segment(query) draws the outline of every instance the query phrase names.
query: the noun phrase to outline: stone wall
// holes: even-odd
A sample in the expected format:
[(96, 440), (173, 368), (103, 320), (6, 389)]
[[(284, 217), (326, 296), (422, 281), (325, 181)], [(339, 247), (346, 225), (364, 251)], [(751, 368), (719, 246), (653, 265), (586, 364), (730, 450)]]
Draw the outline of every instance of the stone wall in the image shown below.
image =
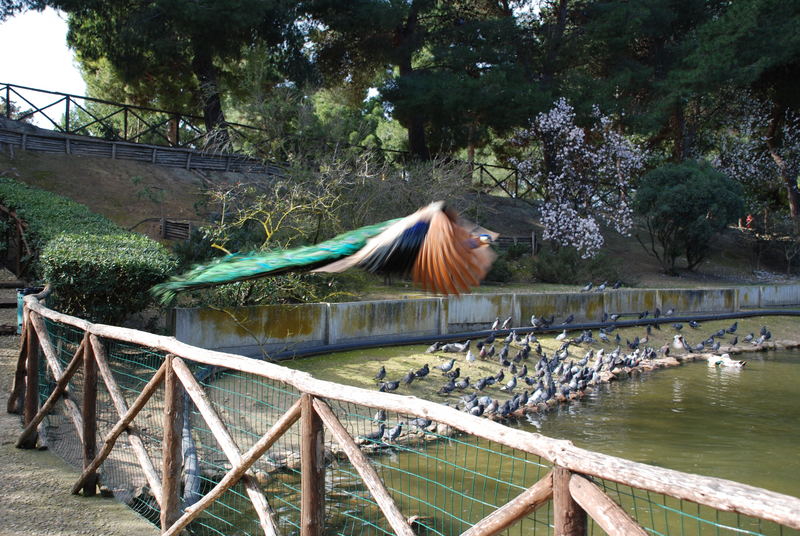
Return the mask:
[(178, 340), (200, 347), (255, 356), (333, 345), (391, 342), (399, 337), (425, 339), (467, 332), (488, 330), (496, 317), (512, 316), (512, 326), (528, 326), (532, 314), (542, 317), (556, 316), (556, 323), (573, 313), (576, 322), (598, 322), (606, 314), (621, 313), (623, 319), (634, 319), (643, 311), (675, 309), (677, 315), (733, 312), (744, 309), (800, 306), (800, 285), (767, 285), (705, 289), (622, 289), (614, 291), (579, 293), (471, 294), (456, 297), (294, 305), (246, 307), (221, 310), (201, 309), (175, 309), (175, 335)]

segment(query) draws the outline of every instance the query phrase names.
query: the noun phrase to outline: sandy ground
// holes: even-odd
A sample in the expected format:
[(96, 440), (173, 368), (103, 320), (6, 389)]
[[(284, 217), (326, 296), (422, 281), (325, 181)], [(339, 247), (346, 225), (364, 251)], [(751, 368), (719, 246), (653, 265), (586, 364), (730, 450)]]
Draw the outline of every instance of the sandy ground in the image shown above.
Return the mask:
[[(61, 459), (46, 450), (20, 450), (13, 445), (22, 429), (19, 416), (5, 413), (5, 406), (17, 360), (19, 340), (18, 336), (0, 336), (0, 403), (0, 472), (3, 476), (0, 480), (0, 536), (52, 536), (95, 535), (99, 536), (158, 535), (158, 529), (123, 504), (111, 498), (85, 498), (71, 494), (70, 490), (80, 473)], [(16, 324), (16, 309), (0, 309), (0, 324)], [(0, 290), (0, 297), (16, 296), (14, 290)]]

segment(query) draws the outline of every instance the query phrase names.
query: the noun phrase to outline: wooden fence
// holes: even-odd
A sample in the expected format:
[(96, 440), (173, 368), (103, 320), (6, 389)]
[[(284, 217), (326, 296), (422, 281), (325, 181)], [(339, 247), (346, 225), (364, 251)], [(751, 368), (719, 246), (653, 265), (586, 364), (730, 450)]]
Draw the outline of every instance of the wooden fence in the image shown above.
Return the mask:
[[(250, 468), (295, 423), (300, 421), (301, 496), (299, 533), (304, 536), (321, 535), (325, 528), (325, 466), (323, 450), (324, 434), (329, 434), (349, 460), (395, 534), (413, 536), (412, 519), (406, 516), (362, 449), (330, 406), (343, 402), (436, 421), (469, 436), (483, 438), (519, 452), (532, 454), (550, 462), (553, 467), (543, 478), (461, 533), (470, 536), (497, 534), (552, 500), (554, 532), (558, 535), (584, 535), (589, 517), (610, 535), (643, 535), (648, 534), (635, 518), (611, 499), (593, 480), (602, 479), (705, 506), (773, 522), (791, 529), (800, 529), (800, 499), (725, 480), (672, 471), (582, 449), (570, 443), (515, 429), (441, 405), (412, 397), (370, 391), (315, 379), (311, 375), (262, 361), (192, 347), (168, 337), (112, 326), (95, 324), (48, 309), (39, 302), (43, 295), (26, 296), (21, 350), (7, 410), (23, 414), (25, 428), (17, 440), (17, 447), (34, 448), (37, 442), (37, 428), (60, 400), (82, 441), (84, 470), (71, 492), (93, 495), (97, 487), (98, 471), (122, 434), (126, 434), (160, 509), (162, 534), (177, 535), (234, 484), (240, 481), (256, 512), (264, 535), (279, 535), (278, 519)], [(222, 415), (209, 400), (209, 394), (186, 366), (188, 361), (257, 376), (297, 390), (300, 396), (245, 453), (241, 451)], [(202, 498), (182, 511), (180, 504), (182, 406), (189, 400), (195, 405), (228, 461), (230, 468)], [(135, 399), (129, 403), (112, 374), (103, 340), (144, 346), (164, 354), (163, 363)], [(133, 423), (162, 384), (164, 391), (162, 462), (159, 472)], [(45, 320), (81, 331), (84, 336), (65, 368), (56, 357), (55, 345), (48, 333)], [(100, 380), (119, 414), (113, 427), (98, 446), (96, 406)], [(55, 384), (47, 399), (40, 405), (40, 354)], [(82, 368), (84, 382), (80, 401), (69, 392), (69, 381)]]
[[(202, 150), (210, 138), (202, 117), (185, 113), (119, 103), (94, 98), (44, 90), (0, 82), (0, 99), (6, 104), (0, 112), (5, 118), (21, 122), (39, 118), (54, 132), (49, 133), (44, 129), (35, 128), (35, 133), (16, 132), (12, 129), (0, 129), (0, 142), (27, 150), (142, 161), (165, 166), (205, 170), (281, 174), (282, 166), (278, 164), (267, 164), (234, 152), (220, 154)], [(473, 162), (467, 165), (475, 189), (484, 193), (506, 195), (513, 198), (528, 199), (535, 187), (515, 168), (485, 163)], [(265, 131), (255, 126), (238, 123), (226, 123), (225, 127), (234, 151), (244, 146), (258, 147), (258, 138)], [(381, 149), (387, 160), (402, 165), (410, 155), (404, 151)], [(33, 95), (53, 99), (41, 107), (32, 103)], [(14, 111), (14, 102), (25, 111)], [(368, 147), (350, 146), (357, 149), (376, 150)], [(325, 139), (315, 141), (326, 144)]]

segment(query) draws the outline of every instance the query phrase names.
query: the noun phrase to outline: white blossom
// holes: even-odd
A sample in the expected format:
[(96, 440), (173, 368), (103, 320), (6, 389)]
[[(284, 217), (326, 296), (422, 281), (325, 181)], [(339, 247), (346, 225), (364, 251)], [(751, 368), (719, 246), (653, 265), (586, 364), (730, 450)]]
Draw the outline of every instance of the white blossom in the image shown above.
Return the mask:
[(644, 170), (645, 152), (614, 129), (612, 120), (594, 107), (595, 122), (588, 131), (576, 125), (574, 108), (563, 98), (558, 100), (550, 111), (540, 114), (531, 122), (530, 127), (516, 133), (515, 142), (539, 151), (529, 157), (513, 161), (517, 170), (528, 182), (537, 186), (542, 197), (541, 222), (544, 227), (544, 238), (577, 249), (584, 259), (597, 255), (604, 243), (600, 227), (600, 220), (622, 234), (628, 234), (632, 225), (632, 211), (627, 193), (630, 182)]
[[(741, 183), (756, 195), (749, 195), (747, 200), (750, 210), (755, 212), (766, 208), (757, 193), (766, 190), (777, 190), (785, 187), (777, 164), (769, 150), (767, 135), (770, 125), (770, 103), (759, 100), (750, 95), (743, 95), (736, 119), (723, 127), (712, 141), (718, 148), (718, 153), (712, 161), (712, 165), (733, 179)], [(781, 141), (775, 144), (776, 154), (786, 166), (785, 172), (788, 177), (797, 177), (800, 172), (800, 116), (790, 111), (786, 115), (779, 131), (774, 134)]]

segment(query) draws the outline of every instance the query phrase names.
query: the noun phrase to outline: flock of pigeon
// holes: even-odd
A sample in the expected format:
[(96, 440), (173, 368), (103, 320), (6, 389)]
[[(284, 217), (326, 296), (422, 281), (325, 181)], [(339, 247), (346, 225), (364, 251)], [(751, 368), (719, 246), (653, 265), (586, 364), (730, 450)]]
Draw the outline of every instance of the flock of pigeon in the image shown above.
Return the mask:
[[(726, 341), (729, 348), (738, 345), (738, 322), (710, 334), (697, 344), (690, 344), (682, 332), (683, 324), (675, 322), (670, 325), (677, 332), (671, 341), (657, 349), (647, 345), (653, 329), (661, 330), (661, 325), (676, 312), (672, 308), (663, 313), (657, 307), (651, 316), (648, 310), (637, 314), (640, 320), (650, 317), (653, 321), (647, 325), (645, 336), (623, 341), (618, 332), (611, 336), (617, 326), (613, 324), (621, 315), (604, 315), (605, 327), (599, 329), (596, 338), (591, 330), (582, 330), (578, 337), (568, 337), (568, 324), (574, 321), (574, 315), (567, 316), (557, 327), (565, 326), (555, 339), (561, 342), (560, 347), (548, 356), (533, 331), (554, 327), (554, 317), (547, 319), (533, 315), (530, 320), (533, 330), (522, 336), (510, 327), (512, 320), (510, 316), (501, 323), (499, 317), (495, 320), (487, 337), (476, 342), (450, 343), (436, 342), (425, 351), (431, 354), (445, 354), (447, 361), (432, 367), (427, 363), (417, 370), (411, 370), (401, 379), (389, 380), (383, 365), (374, 377), (381, 392), (392, 392), (416, 382), (442, 381), (437, 394), (448, 399), (445, 403), (472, 415), (504, 420), (528, 414), (556, 401), (562, 401), (579, 396), (589, 386), (599, 383), (604, 371), (635, 369), (644, 361), (670, 355), (671, 348), (689, 353), (718, 352), (723, 338), (733, 336)], [(394, 441), (402, 435), (402, 421), (387, 430), (385, 412), (379, 411), (373, 419), (379, 424), (378, 430), (360, 437), (365, 441), (379, 444)], [(478, 360), (498, 365), (497, 372), (473, 380), (461, 372)], [(742, 342), (759, 345), (771, 338), (771, 332), (763, 325), (758, 336), (751, 332), (742, 338)], [(709, 360), (709, 364), (742, 367), (746, 362), (733, 360), (727, 353)], [(428, 419), (418, 418), (408, 421), (408, 425), (425, 432), (434, 424)], [(615, 344), (616, 348), (610, 351), (592, 346), (598, 343)], [(702, 324), (690, 319), (688, 327), (699, 332)], [(456, 401), (452, 395), (460, 395)]]

